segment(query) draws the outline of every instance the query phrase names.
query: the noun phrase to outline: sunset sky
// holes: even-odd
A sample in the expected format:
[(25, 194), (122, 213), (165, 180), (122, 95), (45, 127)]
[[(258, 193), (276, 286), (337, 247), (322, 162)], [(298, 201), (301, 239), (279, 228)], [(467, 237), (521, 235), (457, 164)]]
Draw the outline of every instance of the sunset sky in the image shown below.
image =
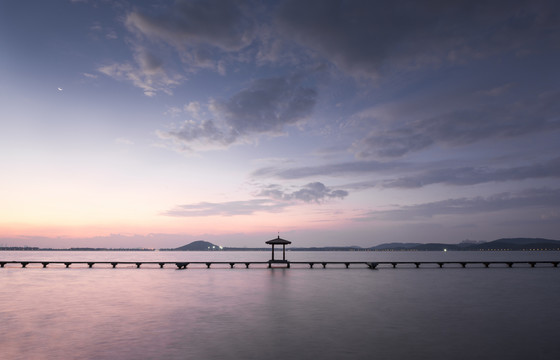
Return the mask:
[(261, 246), (278, 233), (296, 246), (352, 245), (371, 246), (386, 242), (459, 242), (463, 240), (492, 240), (503, 237), (542, 237), (560, 240), (560, 1), (336, 1), (332, 0), (262, 1), (181, 1), (7, 0), (0, 2), (0, 246), (176, 247), (199, 239), (225, 246)]

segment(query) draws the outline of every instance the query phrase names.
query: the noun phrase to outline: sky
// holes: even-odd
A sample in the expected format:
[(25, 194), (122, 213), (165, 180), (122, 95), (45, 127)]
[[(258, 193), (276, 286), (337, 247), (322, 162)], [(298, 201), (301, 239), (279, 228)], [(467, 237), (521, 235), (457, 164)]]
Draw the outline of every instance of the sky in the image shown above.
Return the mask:
[(80, 247), (176, 247), (201, 239), (223, 246), (260, 247), (279, 234), (297, 246), (370, 246), (390, 242), (435, 242), (488, 241), (505, 237), (541, 237), (560, 240), (560, 1), (461, 1), (357, 1), (324, 0), (248, 1), (4, 0), (0, 4), (0, 246)]

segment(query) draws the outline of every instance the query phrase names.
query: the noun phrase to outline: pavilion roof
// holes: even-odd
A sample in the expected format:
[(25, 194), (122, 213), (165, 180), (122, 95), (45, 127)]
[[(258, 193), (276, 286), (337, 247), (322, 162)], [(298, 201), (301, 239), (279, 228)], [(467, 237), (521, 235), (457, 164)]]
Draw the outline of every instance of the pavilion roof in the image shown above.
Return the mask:
[(277, 238), (267, 241), (266, 240), (266, 244), (274, 245), (278, 245), (279, 244), (284, 245), (291, 244), (291, 241), (286, 240), (281, 238), (278, 236)]

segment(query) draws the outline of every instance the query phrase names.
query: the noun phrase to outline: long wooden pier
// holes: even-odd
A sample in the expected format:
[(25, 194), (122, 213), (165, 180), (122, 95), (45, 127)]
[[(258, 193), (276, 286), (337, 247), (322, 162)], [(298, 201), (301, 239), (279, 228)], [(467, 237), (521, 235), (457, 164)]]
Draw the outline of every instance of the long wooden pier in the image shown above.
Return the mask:
[(6, 266), (19, 264), (21, 268), (25, 268), (29, 265), (41, 265), (44, 269), (51, 265), (62, 265), (68, 269), (73, 265), (87, 265), (88, 268), (92, 268), (96, 265), (103, 265), (115, 268), (120, 265), (123, 266), (135, 266), (139, 269), (143, 265), (162, 268), (171, 266), (177, 269), (187, 269), (189, 266), (206, 268), (210, 269), (213, 265), (224, 266), (232, 268), (245, 266), (248, 270), (252, 264), (260, 267), (275, 268), (279, 267), (290, 268), (294, 265), (297, 267), (303, 267), (314, 268), (315, 266), (325, 268), (329, 267), (362, 268), (374, 269), (383, 268), (421, 268), (436, 268), (453, 267), (457, 268), (478, 267), (483, 267), (487, 268), (492, 267), (552, 267), (557, 268), (560, 263), (560, 260), (540, 261), (421, 261), (387, 261), (377, 262), (355, 261), (343, 262), (345, 261), (193, 261), (189, 262), (163, 261), (55, 261), (42, 261), (38, 260), (26, 261), (13, 260), (11, 261), (0, 261), (0, 269)]

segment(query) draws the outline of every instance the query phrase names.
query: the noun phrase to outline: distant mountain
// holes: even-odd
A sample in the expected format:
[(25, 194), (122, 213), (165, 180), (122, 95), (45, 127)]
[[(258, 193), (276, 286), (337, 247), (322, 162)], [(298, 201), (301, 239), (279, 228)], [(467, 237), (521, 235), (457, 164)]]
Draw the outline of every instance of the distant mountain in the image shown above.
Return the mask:
[(488, 242), (462, 242), (458, 244), (452, 244), (430, 243), (423, 244), (417, 243), (388, 243), (369, 248), (370, 250), (381, 251), (385, 251), (389, 250), (394, 251), (404, 250), (419, 251), (468, 250), (472, 251), (481, 250), (537, 250), (541, 249), (546, 250), (560, 250), (560, 241), (540, 238), (504, 238)]
[(426, 244), (423, 244), (418, 246), (414, 248), (414, 250), (423, 251), (435, 251), (454, 250), (461, 250), (461, 249), (458, 245), (454, 244), (431, 243), (430, 243)]
[(496, 240), (492, 241), (467, 247), (469, 250), (473, 248), (477, 250), (492, 250), (496, 249), (513, 250), (547, 249), (560, 249), (560, 241), (540, 238), (503, 238)]
[(172, 250), (183, 251), (207, 251), (218, 250), (221, 248), (220, 247), (216, 245), (206, 241), (198, 240), (200, 241), (195, 241), (183, 246), (174, 249)]
[(386, 243), (371, 247), (368, 249), (375, 250), (406, 250), (414, 248), (423, 244), (419, 243), (406, 243), (394, 242), (392, 243)]
[[(368, 248), (364, 248), (357, 246), (341, 246), (311, 247), (290, 247), (286, 249), (289, 251), (445, 251), (443, 250), (452, 251), (468, 250), (472, 251), (485, 250), (560, 250), (560, 241), (540, 238), (503, 238), (488, 242), (464, 241), (458, 244), (428, 243), (403, 243), (395, 242), (382, 244)], [(253, 248), (221, 247), (209, 242), (200, 240), (174, 249), (160, 249), (160, 250), (183, 251), (213, 251), (217, 250), (230, 251), (259, 251), (270, 250), (269, 247)]]

